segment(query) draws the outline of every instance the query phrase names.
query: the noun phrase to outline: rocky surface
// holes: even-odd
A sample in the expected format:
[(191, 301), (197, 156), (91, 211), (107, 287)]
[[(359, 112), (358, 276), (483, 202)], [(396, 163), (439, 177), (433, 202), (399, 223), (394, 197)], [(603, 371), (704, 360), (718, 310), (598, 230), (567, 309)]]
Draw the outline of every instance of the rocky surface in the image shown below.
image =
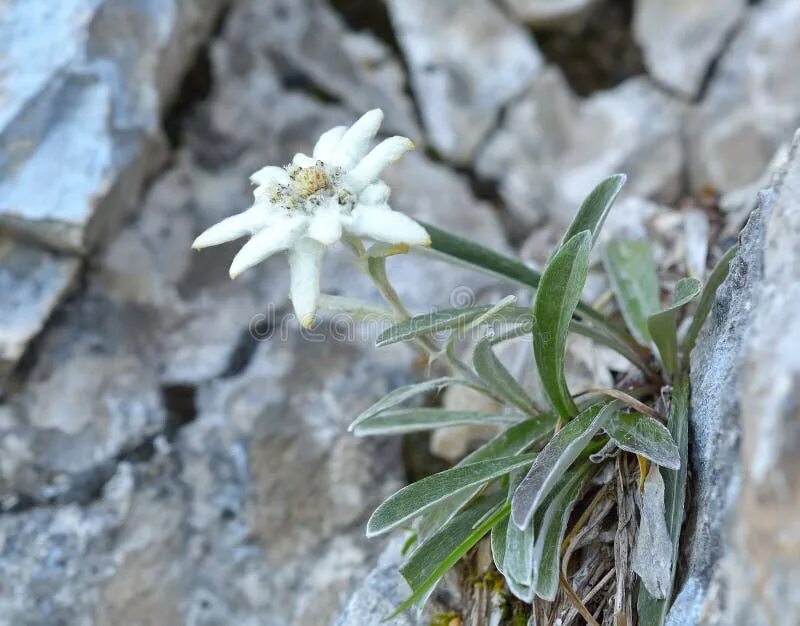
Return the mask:
[(742, 18), (747, 4), (746, 0), (710, 0), (699, 4), (685, 0), (636, 0), (633, 27), (636, 41), (642, 49), (645, 63), (651, 75), (656, 81), (688, 98), (693, 98), (698, 95), (711, 64), (724, 48), (726, 40)]
[[(376, 504), (405, 480), (399, 440), (357, 440), (344, 431), (351, 417), (388, 390), (422, 375), (411, 351), (372, 349), (375, 328), (350, 328), (350, 341), (336, 341), (325, 324), (302, 337), (288, 312), (288, 269), (280, 256), (230, 282), (226, 270), (238, 243), (193, 254), (188, 247), (198, 231), (251, 203), (247, 176), (265, 163), (285, 163), (296, 151), (309, 151), (318, 133), (377, 105), (386, 110), (385, 132), (411, 135), (420, 147), (386, 172), (394, 207), (507, 251), (524, 241), (522, 257), (540, 264), (587, 191), (604, 175), (625, 170), (630, 180), (608, 230), (653, 238), (666, 286), (688, 265), (699, 275), (709, 253), (705, 233), (734, 233), (754, 202), (756, 188), (774, 179), (762, 172), (800, 120), (793, 69), (798, 50), (797, 5), (791, 0), (765, 0), (743, 9), (739, 1), (687, 55), (697, 24), (709, 24), (714, 2), (689, 15), (678, 3), (637, 3), (636, 24), (609, 23), (614, 42), (638, 34), (650, 74), (630, 78), (580, 56), (622, 53), (595, 33), (604, 31), (605, 14), (626, 15), (607, 1), (560, 3), (558, 15), (541, 0), (356, 3), (318, 0), (151, 0), (71, 0), (53, 5), (13, 1), (0, 14), (0, 165), (0, 377), (7, 377), (0, 412), (0, 623), (36, 626), (53, 624), (358, 625), (372, 623), (407, 593), (392, 574), (399, 546), (363, 538), (364, 521)], [(675, 624), (690, 624), (700, 610), (708, 623), (770, 623), (781, 588), (794, 588), (796, 483), (792, 394), (797, 368), (791, 352), (772, 350), (794, 327), (783, 313), (796, 301), (797, 159), (761, 202), (694, 358), (693, 464), (697, 482)], [(388, 269), (403, 299), (416, 311), (507, 295), (496, 279), (411, 256), (391, 258)], [(491, 601), (453, 574), (428, 613), (470, 606), (465, 625), (500, 621)], [(579, 341), (569, 347), (570, 381), (577, 386), (612, 384), (613, 356)], [(344, 249), (332, 249), (325, 262), (324, 290), (371, 299), (377, 296)], [(451, 459), (484, 432), (438, 433), (433, 448)], [(723, 195), (725, 214), (705, 211), (705, 193), (675, 209), (676, 201), (709, 185)], [(601, 298), (607, 285), (594, 271), (586, 298)], [(560, 37), (589, 51), (568, 54), (552, 42)], [(574, 80), (583, 73), (597, 74), (594, 94)], [(506, 364), (516, 371), (524, 365), (510, 343)], [(732, 459), (741, 439), (743, 464)], [(755, 575), (765, 591), (754, 598)], [(396, 623), (426, 623), (404, 615)]]
[(445, 157), (459, 163), (468, 162), (487, 133), (494, 125), (502, 107), (532, 83), (542, 68), (542, 59), (534, 43), (520, 26), (507, 19), (490, 0), (445, 0), (433, 3), (422, 0), (390, 0), (389, 5), (398, 40), (407, 58), (412, 85), (419, 102), (421, 115), (432, 146)]

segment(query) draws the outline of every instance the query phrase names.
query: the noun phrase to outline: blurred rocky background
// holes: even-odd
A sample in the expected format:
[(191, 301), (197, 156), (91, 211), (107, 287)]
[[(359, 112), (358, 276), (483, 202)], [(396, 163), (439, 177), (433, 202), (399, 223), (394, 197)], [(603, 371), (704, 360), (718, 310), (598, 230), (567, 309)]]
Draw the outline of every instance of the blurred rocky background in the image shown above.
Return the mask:
[[(296, 151), (308, 151), (320, 132), (379, 105), (386, 113), (384, 132), (410, 135), (419, 149), (388, 172), (395, 207), (540, 264), (584, 195), (604, 176), (622, 170), (630, 179), (609, 223), (609, 232), (653, 238), (666, 285), (684, 271), (701, 277), (760, 203), (695, 355), (691, 506), (673, 625), (800, 623), (800, 483), (798, 407), (800, 325), (800, 158), (788, 148), (800, 117), (800, 3), (792, 0), (0, 0), (0, 624), (12, 626), (111, 625), (371, 626), (405, 593), (393, 575), (398, 546), (364, 538), (364, 522), (374, 506), (430, 461), (426, 440), (361, 440), (344, 432), (351, 418), (389, 389), (424, 374), (404, 347), (376, 350), (369, 341), (312, 341), (279, 322), (288, 311), (286, 260), (276, 258), (232, 283), (226, 271), (237, 244), (193, 254), (188, 247), (198, 231), (249, 204), (248, 175), (266, 163), (286, 163)], [(495, 280), (413, 258), (392, 259), (389, 272), (412, 310), (447, 305), (458, 287), (485, 299), (509, 292)], [(580, 344), (571, 347), (570, 375), (577, 384), (608, 380), (615, 365), (610, 356)], [(375, 297), (344, 253), (332, 252), (327, 265), (327, 291)], [(440, 459), (456, 458), (479, 432), (435, 436), (432, 451)], [(463, 585), (447, 584), (436, 601), (443, 611), (464, 607)], [(602, 301), (606, 287), (598, 269), (585, 295)]]

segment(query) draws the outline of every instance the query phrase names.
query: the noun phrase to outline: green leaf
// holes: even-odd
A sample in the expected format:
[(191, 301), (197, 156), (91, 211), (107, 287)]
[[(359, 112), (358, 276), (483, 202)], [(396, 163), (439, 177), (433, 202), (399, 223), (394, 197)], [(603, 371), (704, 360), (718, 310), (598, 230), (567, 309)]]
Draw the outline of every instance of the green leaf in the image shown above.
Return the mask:
[(678, 310), (693, 300), (700, 292), (700, 282), (694, 278), (683, 278), (676, 283), (674, 290), (671, 305), (662, 311), (648, 317), (648, 328), (651, 336), (658, 349), (663, 365), (668, 374), (675, 375), (678, 367), (677, 320)]
[(536, 528), (536, 540), (533, 553), (533, 565), (535, 576), (533, 585), (537, 595), (546, 601), (553, 601), (558, 591), (561, 547), (571, 512), (583, 492), (587, 479), (591, 474), (594, 466), (590, 463), (584, 463), (567, 472), (553, 491), (551, 496), (540, 511), (538, 523), (529, 525)]
[(580, 298), (586, 278), (591, 248), (591, 232), (587, 230), (577, 234), (561, 247), (548, 262), (543, 273), (533, 306), (533, 342), (535, 359), (544, 390), (555, 410), (563, 419), (569, 419), (578, 413), (577, 407), (568, 390), (564, 374), (564, 362), (567, 336), (571, 317)]
[(520, 585), (526, 587), (531, 585), (533, 581), (534, 547), (534, 532), (532, 524), (523, 529), (518, 528), (515, 524), (511, 523), (507, 525), (504, 562), (502, 570), (507, 577), (512, 578)]
[(636, 413), (626, 413), (620, 412), (613, 415), (603, 428), (620, 449), (642, 456), (660, 466), (675, 470), (680, 469), (680, 456), (678, 448), (668, 429), (654, 418)]
[(388, 498), (374, 511), (367, 524), (367, 536), (372, 537), (386, 532), (415, 517), (430, 507), (450, 496), (457, 490), (474, 485), (482, 484), (506, 474), (516, 469), (529, 465), (535, 458), (536, 454), (524, 454), (459, 466), (424, 478), (400, 490)]
[[(509, 428), (462, 459), (459, 466), (520, 454), (532, 446), (553, 430), (557, 418), (551, 413), (544, 413)], [(455, 513), (466, 505), (481, 489), (481, 485), (460, 489), (425, 513), (420, 520), (418, 527), (420, 535), (424, 537), (430, 536), (452, 518)]]
[(515, 492), (512, 504), (512, 520), (521, 529), (530, 524), (535, 512), (571, 464), (575, 461), (614, 412), (618, 411), (622, 405), (617, 400), (606, 404), (598, 403), (587, 408), (555, 434), (540, 452), (527, 475)]
[(626, 181), (626, 174), (616, 174), (607, 178), (597, 185), (584, 200), (562, 240), (561, 245), (563, 245), (579, 233), (588, 230), (592, 236), (592, 244), (596, 241), (600, 231), (610, 209)]
[(672, 580), (672, 543), (666, 523), (665, 502), (665, 485), (658, 466), (651, 465), (644, 482), (641, 499), (639, 528), (632, 556), (631, 567), (641, 580), (648, 593), (654, 598), (665, 599)]
[(361, 413), (351, 424), (347, 430), (352, 431), (362, 422), (415, 396), (432, 391), (438, 391), (447, 386), (454, 385), (460, 385), (486, 392), (485, 388), (470, 381), (463, 379), (448, 377), (434, 379), (397, 388)]
[(651, 340), (647, 324), (647, 318), (659, 311), (659, 291), (658, 278), (650, 244), (646, 241), (618, 239), (610, 242), (605, 246), (603, 258), (605, 268), (610, 280), (611, 286), (627, 326), (635, 338), (644, 345), (649, 345)]
[(484, 338), (476, 345), (473, 355), (473, 364), (478, 375), (498, 397), (518, 408), (529, 415), (535, 415), (540, 412), (531, 397), (514, 378), (497, 357), (492, 348), (492, 344), (490, 338)]
[(728, 275), (730, 264), (738, 250), (738, 245), (734, 245), (725, 252), (710, 274), (701, 294), (695, 313), (683, 343), (684, 368), (688, 368), (689, 355), (694, 347), (697, 337), (713, 305), (718, 288)]
[(408, 341), (440, 331), (457, 329), (465, 326), (471, 321), (493, 308), (489, 305), (471, 307), (446, 309), (418, 315), (392, 326), (381, 333), (377, 338), (376, 345), (380, 347), (399, 342)]
[(680, 451), (681, 466), (679, 470), (660, 469), (664, 482), (666, 519), (672, 545), (672, 568), (669, 586), (665, 593), (666, 599), (661, 600), (652, 597), (643, 585), (640, 586), (638, 601), (639, 623), (657, 626), (662, 626), (665, 622), (671, 602), (680, 536), (684, 514), (688, 461), (689, 384), (685, 376), (679, 376), (674, 383), (667, 426)]
[(494, 414), (478, 412), (449, 410), (433, 408), (414, 408), (388, 411), (362, 421), (352, 430), (356, 436), (392, 435), (423, 431), (437, 428), (472, 424), (493, 425), (499, 425), (519, 422), (523, 417), (518, 415), (504, 414)]
[(412, 590), (412, 594), (386, 619), (390, 619), (417, 604), (424, 604), (442, 576), (468, 552), (496, 525), (508, 517), (509, 505), (503, 504), (504, 494), (498, 493), (481, 499), (456, 516), (438, 532), (422, 543), (414, 552), (400, 570)]

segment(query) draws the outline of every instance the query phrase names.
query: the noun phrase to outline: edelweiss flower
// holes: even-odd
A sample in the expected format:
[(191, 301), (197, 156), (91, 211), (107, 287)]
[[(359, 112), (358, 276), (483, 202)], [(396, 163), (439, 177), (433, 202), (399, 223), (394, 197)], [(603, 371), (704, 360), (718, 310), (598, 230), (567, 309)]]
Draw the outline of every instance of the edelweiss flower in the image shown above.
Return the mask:
[(288, 250), (291, 273), (291, 300), (301, 323), (305, 327), (312, 325), (318, 304), (321, 261), (326, 248), (341, 239), (343, 232), (391, 244), (430, 246), (430, 239), (425, 229), (412, 219), (391, 209), (387, 203), (390, 189), (379, 177), (383, 169), (414, 147), (409, 138), (398, 136), (390, 137), (369, 150), (384, 116), (379, 108), (366, 113), (350, 127), (336, 127), (324, 133), (314, 147), (312, 157), (298, 153), (286, 168), (267, 166), (252, 175), (255, 200), (252, 207), (213, 226), (197, 237), (192, 247), (198, 249), (220, 244), (247, 235), (252, 236), (232, 260), (229, 275), (233, 278), (277, 252)]

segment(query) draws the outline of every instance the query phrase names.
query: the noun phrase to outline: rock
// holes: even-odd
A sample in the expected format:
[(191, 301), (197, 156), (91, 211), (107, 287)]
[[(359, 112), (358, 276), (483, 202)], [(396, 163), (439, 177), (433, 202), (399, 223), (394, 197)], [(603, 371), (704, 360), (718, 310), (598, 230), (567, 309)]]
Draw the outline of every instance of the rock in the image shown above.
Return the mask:
[(145, 177), (157, 167), (163, 154), (160, 126), (161, 108), (175, 96), (178, 81), (203, 38), (208, 34), (226, 0), (200, 4), (192, 0), (162, 0), (146, 5), (130, 0), (69, 0), (52, 7), (18, 0), (9, 3), (0, 17), (0, 39), (8, 43), (0, 60), (0, 89), (3, 93), (0, 112), (0, 225), (48, 246), (74, 252), (82, 251), (130, 209)]
[(520, 94), (532, 83), (542, 68), (542, 59), (533, 41), (524, 29), (510, 21), (489, 0), (449, 0), (431, 3), (423, 0), (390, 0), (389, 5), (392, 22), (409, 67), (412, 84), (430, 143), (441, 155), (457, 163), (468, 163), (487, 133), (494, 125), (503, 106)]
[(3, 381), (23, 354), (31, 340), (40, 332), (53, 311), (57, 307), (71, 287), (77, 275), (78, 264), (76, 260), (43, 251), (24, 243), (16, 243), (8, 237), (0, 234), (0, 291), (3, 295), (0, 305), (0, 380), (0, 398), (2, 394)]
[(681, 188), (682, 148), (680, 135), (683, 107), (659, 90), (647, 78), (633, 78), (610, 90), (598, 93), (582, 102), (572, 95), (558, 70), (552, 69), (544, 73), (521, 100), (510, 107), (501, 128), (490, 137), (475, 164), (481, 176), (498, 182), (500, 193), (518, 222), (527, 227), (552, 218), (555, 227), (564, 229), (584, 198), (601, 179), (615, 172), (626, 172), (629, 178), (623, 193), (668, 202), (675, 200)]
[(706, 96), (690, 116), (687, 135), (690, 181), (696, 191), (707, 185), (722, 193), (738, 189), (756, 181), (775, 152), (800, 123), (800, 86), (796, 80), (796, 60), (800, 54), (800, 5), (792, 0), (768, 0), (750, 9), (746, 20), (727, 51), (720, 60), (708, 87)]
[(716, 302), (692, 356), (691, 459), (694, 481), (692, 506), (686, 534), (686, 580), (671, 611), (670, 624), (676, 626), (695, 624), (762, 624), (777, 618), (790, 623), (800, 617), (800, 605), (783, 591), (798, 582), (797, 554), (800, 549), (800, 534), (796, 520), (798, 474), (793, 458), (798, 442), (793, 395), (800, 364), (789, 348), (800, 336), (793, 314), (799, 301), (797, 244), (800, 234), (800, 133), (796, 138), (787, 163), (760, 197), (758, 205), (742, 234), (740, 251), (732, 264), (728, 279), (719, 289)]
[(688, 98), (693, 98), (697, 96), (712, 63), (724, 49), (727, 39), (742, 18), (747, 8), (747, 0), (712, 0), (698, 4), (684, 0), (637, 0), (635, 4), (633, 24), (635, 40), (642, 49), (646, 67), (654, 80)]
[(517, 18), (531, 25), (543, 27), (561, 26), (575, 22), (597, 3), (597, 0), (503, 0)]

